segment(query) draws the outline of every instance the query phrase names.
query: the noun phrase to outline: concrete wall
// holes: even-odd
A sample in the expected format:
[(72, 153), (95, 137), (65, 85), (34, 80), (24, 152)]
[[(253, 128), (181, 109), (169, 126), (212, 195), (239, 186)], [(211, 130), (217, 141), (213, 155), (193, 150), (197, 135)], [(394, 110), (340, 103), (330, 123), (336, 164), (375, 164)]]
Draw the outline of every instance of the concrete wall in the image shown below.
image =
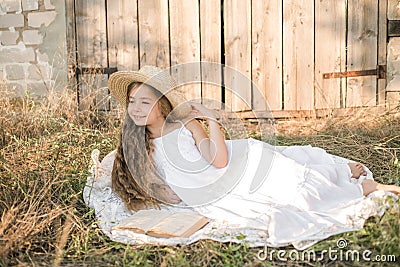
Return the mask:
[(16, 96), (21, 96), (27, 93), (33, 97), (39, 97), (47, 95), (50, 89), (60, 90), (66, 86), (67, 80), (66, 32), (65, 15), (65, 4), (63, 0), (1, 0), (0, 5), (0, 72), (1, 90), (6, 89)]
[[(390, 108), (400, 104), (400, 37), (392, 37), (388, 39), (387, 58), (387, 85), (386, 89), (387, 93), (387, 102)], [(388, 0), (388, 20), (400, 20), (400, 0)]]

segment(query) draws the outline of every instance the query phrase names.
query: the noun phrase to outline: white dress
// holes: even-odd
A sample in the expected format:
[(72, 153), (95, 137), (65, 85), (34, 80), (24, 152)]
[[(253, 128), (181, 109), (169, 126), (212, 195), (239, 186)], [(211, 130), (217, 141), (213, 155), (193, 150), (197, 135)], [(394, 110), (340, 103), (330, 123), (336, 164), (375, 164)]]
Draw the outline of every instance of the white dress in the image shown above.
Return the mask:
[[(268, 234), (267, 244), (277, 247), (293, 243), (301, 244), (302, 241), (320, 240), (337, 233), (359, 229), (364, 221), (366, 214), (373, 214), (373, 211), (361, 211), (373, 207), (365, 203), (360, 182), (352, 178), (350, 170), (346, 161), (335, 160), (335, 157), (327, 153), (322, 149), (309, 146), (295, 146), (285, 147), (273, 146), (255, 139), (226, 140), (229, 157), (228, 166), (219, 169), (209, 165), (201, 156), (190, 131), (182, 125), (182, 127), (154, 140), (155, 146), (153, 157), (157, 169), (165, 180), (183, 201), (182, 205), (191, 207), (207, 217), (219, 221), (226, 221), (235, 226), (265, 230)], [(367, 168), (368, 176), (361, 179), (372, 179), (372, 174)]]

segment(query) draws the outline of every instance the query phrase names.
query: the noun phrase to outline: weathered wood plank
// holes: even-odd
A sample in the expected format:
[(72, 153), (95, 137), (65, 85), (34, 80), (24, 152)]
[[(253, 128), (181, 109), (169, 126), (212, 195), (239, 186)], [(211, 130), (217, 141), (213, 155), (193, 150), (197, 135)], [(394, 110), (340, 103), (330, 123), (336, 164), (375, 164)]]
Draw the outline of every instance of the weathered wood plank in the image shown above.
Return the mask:
[[(200, 1), (200, 23), (201, 61), (205, 63), (201, 63), (201, 77), (202, 81), (201, 88), (201, 92), (203, 104), (207, 105), (210, 108), (219, 109), (221, 108), (222, 88), (222, 75), (221, 56), (221, 5), (220, 1)], [(206, 62), (212, 62), (211, 64)]]
[(139, 66), (138, 57), (138, 29), (137, 6), (137, 0), (120, 0), (116, 1), (107, 1), (107, 15), (108, 37), (108, 45), (109, 67), (117, 67), (118, 70), (137, 70)]
[[(257, 115), (257, 119), (270, 118), (281, 119), (304, 118), (310, 118), (333, 117), (348, 117), (353, 115), (356, 116), (360, 116), (360, 114), (377, 114), (385, 112), (387, 108), (380, 106), (372, 106), (368, 107), (355, 107), (343, 108), (331, 109), (333, 108), (325, 109), (303, 110), (274, 110), (267, 112), (259, 111)], [(255, 118), (254, 112), (250, 111), (246, 111), (242, 112), (237, 112), (232, 115), (232, 117), (236, 116), (243, 119), (251, 119)], [(394, 93), (394, 100), (393, 104), (400, 104), (400, 92), (391, 92)], [(393, 105), (392, 108), (397, 107)]]
[[(224, 11), (225, 64), (231, 70), (208, 69), (199, 64), (178, 73), (171, 71), (178, 82), (191, 80), (197, 83), (185, 87), (189, 99), (202, 97), (212, 99), (217, 103), (221, 101), (222, 90), (219, 86), (199, 83), (201, 79), (221, 82), (223, 74), (226, 87), (225, 98), (226, 105), (236, 111), (252, 109), (265, 111), (264, 101), (256, 97), (250, 85), (250, 77), (267, 99), (272, 110), (307, 110), (332, 108), (347, 107), (384, 104), (386, 81), (372, 77), (322, 80), (322, 73), (345, 70), (345, 47), (347, 47), (347, 70), (362, 70), (375, 68), (377, 64), (386, 64), (386, 17), (388, 0), (338, 0), (300, 1), (290, 0), (253, 1), (249, 0), (224, 0)], [(120, 70), (137, 69), (141, 66), (149, 64), (164, 68), (183, 63), (204, 61), (221, 62), (221, 1), (171, 0), (129, 0), (108, 1), (102, 0), (76, 1), (68, 0), (66, 4), (68, 40), (68, 51), (79, 50), (79, 67), (116, 67)], [(81, 90), (81, 98), (102, 86), (101, 78), (93, 78), (94, 85), (88, 86)], [(75, 22), (67, 19), (72, 17), (74, 3), (76, 7), (77, 48), (73, 42)], [(345, 6), (348, 1), (348, 42), (345, 46)], [(239, 79), (235, 71), (248, 79)], [(229, 91), (234, 89), (240, 97)]]
[[(77, 38), (78, 60), (78, 67), (87, 67), (91, 68), (96, 67), (107, 67), (108, 60), (107, 49), (107, 38), (105, 0), (92, 0), (88, 1), (76, 1), (76, 20)], [(79, 85), (79, 94), (80, 108), (97, 108), (96, 98), (107, 98), (109, 93), (99, 89), (104, 86), (102, 75), (98, 73), (91, 73), (86, 75), (80, 75)]]
[[(387, 14), (388, 0), (380, 0), (378, 4), (379, 4), (378, 9), (379, 7), (378, 18), (378, 65), (386, 65), (387, 61)], [(377, 79), (377, 105), (385, 105), (385, 93), (387, 81), (386, 79)]]
[(66, 23), (67, 45), (67, 51), (68, 63), (69, 67), (74, 68), (76, 64), (76, 55), (77, 51), (76, 42), (75, 21), (76, 16), (75, 13), (75, 1), (73, 0), (66, 0), (65, 5), (66, 19)]
[[(225, 63), (228, 68), (224, 68), (225, 98), (226, 108), (235, 111), (244, 110), (248, 110), (252, 108), (251, 99), (251, 0), (228, 0), (224, 2), (224, 27), (225, 49)], [(248, 79), (240, 79), (240, 74), (244, 75)]]
[(89, 1), (76, 1), (76, 10), (77, 46), (79, 53), (78, 55), (79, 59), (79, 67), (107, 67), (107, 48), (106, 31), (105, 4), (105, 0), (91, 0)]
[(76, 100), (79, 104), (79, 89), (77, 83), (76, 77), (77, 59), (76, 34), (75, 29), (75, 20), (76, 16), (75, 11), (75, 0), (67, 0), (65, 3), (66, 21), (67, 53), (68, 81), (68, 85), (76, 94)]
[(138, 2), (139, 20), (139, 43), (140, 59), (139, 66), (152, 65), (162, 68), (166, 68), (170, 66), (169, 36), (168, 35), (169, 31), (168, 26), (168, 0), (147, 0)]
[[(177, 80), (178, 84), (190, 82), (181, 88), (185, 92), (188, 99), (201, 99), (201, 86), (200, 63), (200, 32), (199, 25), (200, 21), (199, 14), (199, 2), (196, 0), (175, 0), (169, 2), (170, 22), (170, 36), (171, 58), (172, 76)], [(191, 63), (189, 62), (196, 62), (198, 63), (190, 66), (191, 67), (179, 66), (175, 68), (177, 64)]]
[(302, 0), (298, 1), (294, 0), (283, 0), (283, 42), (284, 86), (284, 110), (309, 110), (314, 108), (314, 14), (314, 1)]
[[(364, 70), (376, 68), (377, 62), (377, 41), (378, 29), (377, 25), (378, 17), (378, 4), (376, 0), (353, 0), (348, 2), (348, 42), (347, 46), (348, 50), (347, 63), (348, 61), (348, 71), (357, 70)], [(347, 78), (346, 107), (357, 106), (370, 106), (376, 104), (376, 77), (372, 76), (361, 77)]]
[(92, 72), (94, 73), (90, 73), (84, 74), (79, 75), (79, 92), (80, 96), (79, 103), (79, 109), (82, 110), (109, 110), (110, 106), (108, 89), (107, 87), (108, 75), (99, 73)]
[(315, 89), (315, 106), (317, 109), (324, 108), (338, 108), (342, 107), (342, 91), (341, 89), (342, 79), (322, 79), (323, 73), (338, 72), (345, 71), (346, 57), (346, 0), (338, 0), (336, 1), (328, 0), (315, 1)]
[[(272, 0), (270, 1), (252, 1), (252, 79), (255, 85), (253, 88), (253, 110), (282, 110), (282, 19), (282, 0)], [(264, 96), (264, 100), (260, 95)]]
[[(101, 75), (96, 75), (96, 79), (95, 83), (97, 87), (96, 87), (94, 91), (95, 97), (95, 109), (96, 109), (100, 111), (106, 111), (110, 110), (110, 96), (109, 91), (107, 87), (108, 82), (108, 78), (109, 76), (105, 74)], [(115, 106), (116, 102), (113, 102), (114, 107)]]

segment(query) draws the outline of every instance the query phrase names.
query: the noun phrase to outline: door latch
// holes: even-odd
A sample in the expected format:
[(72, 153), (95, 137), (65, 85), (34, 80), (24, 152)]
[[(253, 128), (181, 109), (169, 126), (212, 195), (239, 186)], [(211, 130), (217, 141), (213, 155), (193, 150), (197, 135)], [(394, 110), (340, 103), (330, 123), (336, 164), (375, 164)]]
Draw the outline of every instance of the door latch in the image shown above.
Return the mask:
[(365, 70), (355, 71), (335, 72), (329, 73), (324, 73), (323, 75), (323, 79), (340, 78), (352, 77), (365, 76), (376, 76), (377, 79), (386, 79), (386, 65), (377, 65), (376, 69)]

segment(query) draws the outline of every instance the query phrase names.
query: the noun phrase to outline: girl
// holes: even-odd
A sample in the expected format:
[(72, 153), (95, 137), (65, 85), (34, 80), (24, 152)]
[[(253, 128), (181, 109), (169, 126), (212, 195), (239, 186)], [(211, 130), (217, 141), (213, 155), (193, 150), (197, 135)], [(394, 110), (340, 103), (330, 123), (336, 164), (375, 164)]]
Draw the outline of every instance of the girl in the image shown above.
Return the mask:
[[(251, 138), (239, 140), (225, 140), (212, 110), (194, 102), (184, 102), (182, 97), (176, 89), (170, 91), (175, 85), (173, 80), (167, 73), (155, 67), (146, 66), (135, 72), (118, 72), (111, 75), (108, 86), (112, 95), (126, 108), (126, 115), (119, 144), (113, 165), (112, 178), (113, 189), (122, 199), (128, 208), (136, 210), (164, 203), (190, 206), (209, 218), (222, 219), (252, 227), (264, 228), (268, 231), (270, 244), (281, 245), (303, 240), (320, 239), (336, 233), (351, 230), (357, 222), (357, 218), (368, 216), (368, 213), (362, 213), (363, 200), (365, 196), (377, 190), (385, 190), (399, 195), (400, 187), (381, 184), (374, 181), (369, 170), (359, 163), (352, 162), (336, 163), (331, 156), (322, 149), (309, 147), (276, 147)], [(208, 125), (209, 135), (203, 127), (195, 118), (205, 119)], [(352, 183), (350, 178), (360, 179), (357, 183)]]

